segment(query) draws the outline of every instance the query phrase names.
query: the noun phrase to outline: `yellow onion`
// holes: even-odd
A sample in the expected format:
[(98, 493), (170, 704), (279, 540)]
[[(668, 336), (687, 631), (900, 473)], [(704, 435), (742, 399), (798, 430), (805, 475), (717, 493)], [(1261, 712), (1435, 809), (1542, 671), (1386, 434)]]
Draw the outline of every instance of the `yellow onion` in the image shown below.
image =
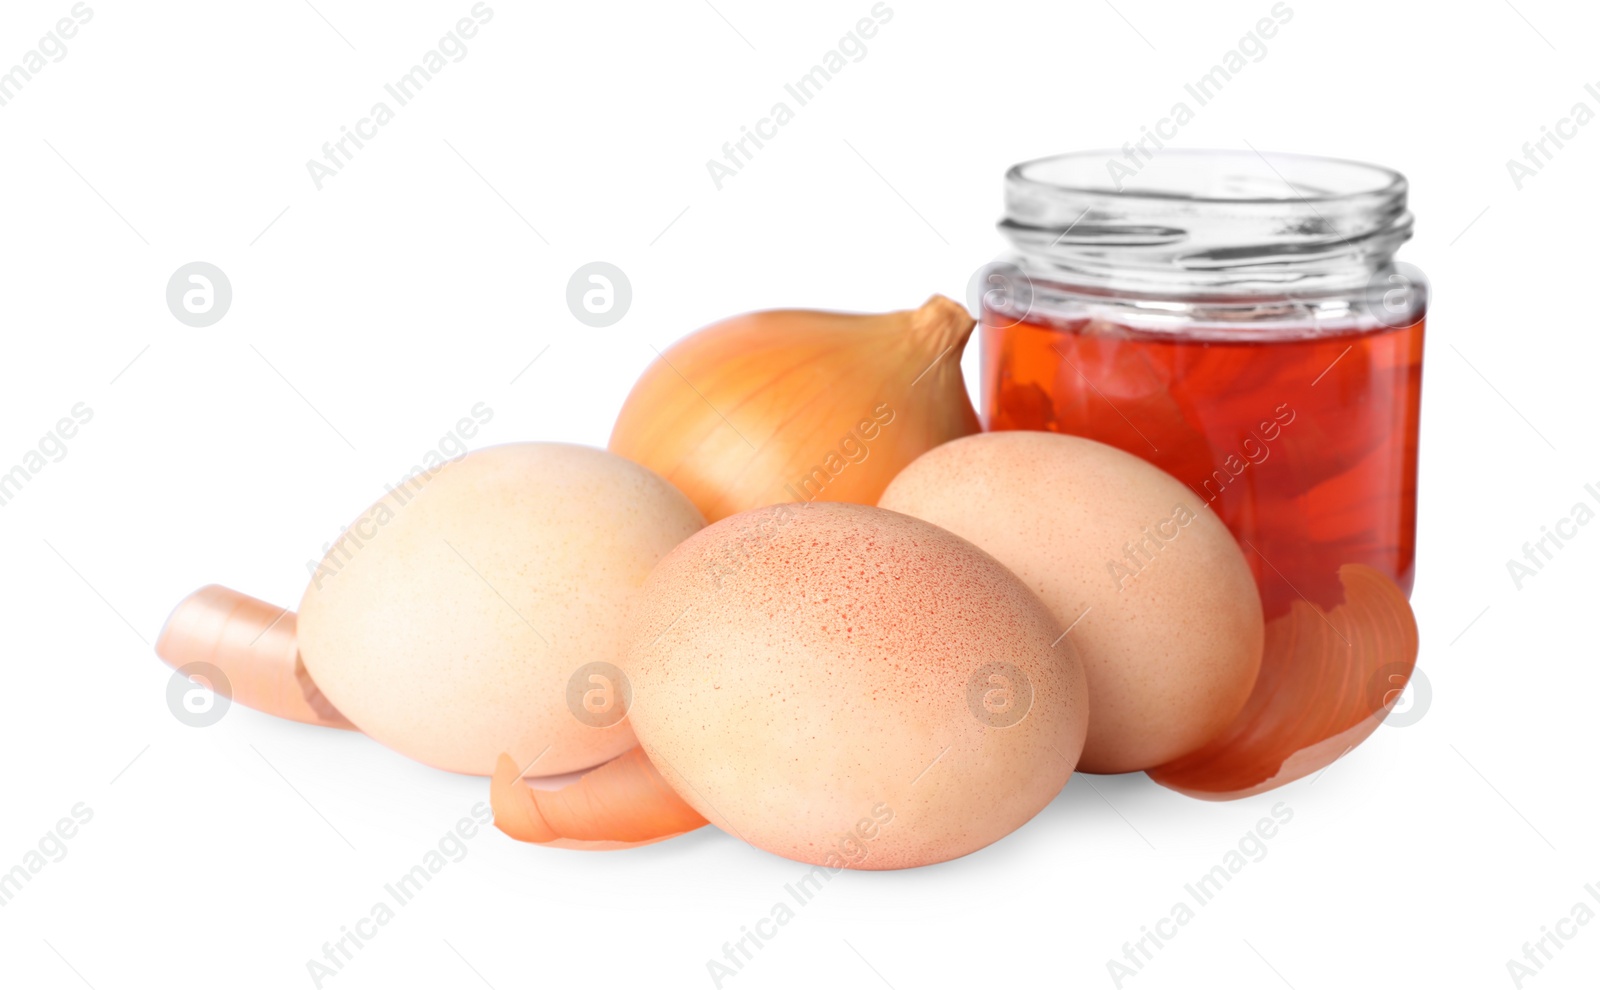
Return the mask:
[(769, 504), (822, 500), (874, 504), (896, 473), (929, 449), (980, 429), (962, 379), (959, 358), (975, 323), (961, 304), (936, 294), (919, 309), (876, 315), (790, 310), (748, 314), (715, 323), (673, 344), (643, 373), (624, 404), (609, 441), (609, 449), (657, 472), (682, 490), (710, 521)]

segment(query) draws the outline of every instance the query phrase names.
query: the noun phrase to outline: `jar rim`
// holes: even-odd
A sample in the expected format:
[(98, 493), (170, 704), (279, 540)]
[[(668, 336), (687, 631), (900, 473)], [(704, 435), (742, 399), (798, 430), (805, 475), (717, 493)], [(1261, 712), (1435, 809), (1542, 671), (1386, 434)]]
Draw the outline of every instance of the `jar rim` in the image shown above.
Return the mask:
[(1339, 158), (1257, 151), (1170, 148), (1147, 152), (1131, 147), (1118, 151), (1080, 151), (1022, 162), (1006, 171), (1004, 217), (999, 224), (1023, 266), (1064, 281), (1105, 286), (1162, 286), (1166, 291), (1245, 292), (1360, 284), (1388, 262), (1412, 232), (1413, 218), (1407, 208), (1408, 183), (1402, 173), (1383, 166)]
[[(1006, 183), (1042, 191), (1116, 197), (1123, 200), (1145, 200), (1244, 205), (1275, 205), (1285, 202), (1333, 202), (1367, 197), (1404, 198), (1409, 185), (1403, 173), (1385, 166), (1350, 159), (1294, 153), (1185, 148), (1164, 149), (1141, 162), (1136, 154), (1105, 149), (1072, 152), (1020, 162), (1007, 171)], [(1219, 182), (1258, 183), (1284, 190), (1289, 195), (1246, 195), (1221, 191), (1211, 194), (1178, 187), (1184, 182), (1197, 187), (1202, 181), (1217, 190)], [(1071, 173), (1082, 167), (1097, 171), (1116, 184), (1109, 187), (1073, 178)], [(1343, 188), (1326, 188), (1323, 183), (1341, 179), (1347, 180)], [(1129, 174), (1125, 185), (1113, 163)], [(1356, 185), (1357, 176), (1367, 176), (1371, 181)], [(1054, 179), (1043, 173), (1056, 172)]]

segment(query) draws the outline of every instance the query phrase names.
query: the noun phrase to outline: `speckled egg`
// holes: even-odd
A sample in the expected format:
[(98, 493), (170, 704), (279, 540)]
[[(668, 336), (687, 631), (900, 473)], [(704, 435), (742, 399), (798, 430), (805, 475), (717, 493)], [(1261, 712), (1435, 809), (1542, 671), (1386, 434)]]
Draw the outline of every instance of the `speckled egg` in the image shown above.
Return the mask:
[(498, 754), (507, 752), (531, 775), (563, 773), (596, 765), (634, 746), (619, 667), (625, 619), (653, 565), (705, 522), (687, 498), (655, 473), (605, 451), (561, 443), (519, 443), (481, 449), (400, 484), (353, 522), (321, 562), (299, 607), (299, 645), (307, 671), (329, 700), (362, 731), (407, 756), (442, 769), (473, 774), (491, 774)]
[(932, 449), (902, 471), (887, 488), (879, 505), (930, 521), (975, 543), (1010, 567), (1048, 606), (1082, 655), (1088, 679), (1091, 709), (1088, 737), (1078, 769), (1112, 774), (1154, 767), (1193, 750), (1217, 735), (1243, 707), (1258, 676), (1263, 646), (1263, 613), (1253, 577), (1232, 535), (1203, 501), (1176, 479), (1139, 458), (1091, 440), (1051, 433), (1008, 431), (966, 437)]
[(817, 502), (747, 511), (721, 520), (684, 541), (651, 574), (632, 620), (625, 668), (635, 695), (630, 720), (648, 756), (681, 796), (715, 825), (771, 853), (829, 868), (894, 869), (948, 860), (982, 848), (1025, 824), (1058, 793), (1073, 770), (1085, 737), (1086, 689), (1081, 663), (1044, 604), (999, 562), (963, 539), (926, 522), (870, 506)]

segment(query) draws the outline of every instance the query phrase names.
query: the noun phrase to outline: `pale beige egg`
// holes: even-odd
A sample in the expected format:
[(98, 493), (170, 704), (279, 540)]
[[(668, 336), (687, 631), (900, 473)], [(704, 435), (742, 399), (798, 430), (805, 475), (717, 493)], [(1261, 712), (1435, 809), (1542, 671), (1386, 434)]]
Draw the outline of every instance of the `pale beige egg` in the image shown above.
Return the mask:
[(444, 770), (488, 775), (504, 751), (531, 775), (563, 773), (592, 766), (628, 750), (635, 742), (626, 721), (620, 670), (624, 621), (650, 570), (665, 554), (705, 523), (688, 499), (654, 473), (606, 451), (566, 444), (519, 443), (481, 449), (394, 489), (349, 526), (315, 573), (299, 608), (299, 644), (307, 672), (329, 700), (362, 731), (403, 754)]
[(984, 847), (1026, 823), (1061, 790), (1076, 763), (1085, 734), (1086, 690), (1081, 665), (1045, 605), (995, 559), (949, 532), (902, 514), (854, 504), (817, 502), (752, 510), (723, 519), (683, 542), (651, 574), (633, 621), (626, 667), (635, 695), (630, 721), (652, 763), (692, 807), (724, 830), (770, 852), (827, 868), (894, 869), (948, 860)]
[(1204, 502), (1176, 479), (1135, 456), (1087, 439), (1049, 433), (1006, 431), (961, 438), (929, 451), (902, 471), (886, 489), (879, 505), (930, 521), (969, 540), (998, 558), (1043, 599), (1084, 659), (1090, 694), (1089, 731), (1079, 770), (1112, 773), (1151, 768), (1193, 750), (1217, 735), (1242, 708), (1257, 678), (1263, 647), (1263, 612), (1251, 572), (1231, 534)]

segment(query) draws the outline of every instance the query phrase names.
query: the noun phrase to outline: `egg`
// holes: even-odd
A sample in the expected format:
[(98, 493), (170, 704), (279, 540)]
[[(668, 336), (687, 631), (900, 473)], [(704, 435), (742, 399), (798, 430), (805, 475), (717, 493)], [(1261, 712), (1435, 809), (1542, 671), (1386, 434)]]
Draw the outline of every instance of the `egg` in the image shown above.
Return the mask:
[(1196, 749), (1221, 732), (1245, 704), (1259, 672), (1263, 643), (1262, 607), (1249, 567), (1231, 534), (1204, 502), (1180, 482), (1138, 457), (1087, 439), (1051, 433), (1005, 431), (962, 438), (933, 449), (905, 468), (886, 488), (879, 505), (932, 522), (978, 545), (1014, 571), (1049, 607), (1082, 656), (1088, 680), (1091, 715), (1079, 769), (1100, 774), (1152, 768)]
[(625, 618), (654, 564), (705, 523), (699, 512), (676, 488), (645, 468), (599, 449), (556, 443), (517, 443), (477, 450), (394, 488), (353, 522), (319, 565), (299, 607), (298, 632), (301, 655), (310, 677), (337, 709), (368, 735), (405, 755), (443, 770), (488, 775), (502, 751), (533, 775), (559, 774), (594, 766), (634, 746), (620, 670)]
[(719, 520), (666, 555), (647, 581), (631, 623), (625, 666), (635, 700), (629, 719), (647, 755), (668, 783), (701, 815), (736, 837), (781, 856), (830, 868), (893, 869), (945, 861), (984, 847), (1025, 824), (1060, 791), (1075, 765), (1085, 736), (1086, 690), (1082, 666), (1045, 605), (999, 562), (960, 537), (921, 520), (870, 506), (818, 502), (751, 510)]

